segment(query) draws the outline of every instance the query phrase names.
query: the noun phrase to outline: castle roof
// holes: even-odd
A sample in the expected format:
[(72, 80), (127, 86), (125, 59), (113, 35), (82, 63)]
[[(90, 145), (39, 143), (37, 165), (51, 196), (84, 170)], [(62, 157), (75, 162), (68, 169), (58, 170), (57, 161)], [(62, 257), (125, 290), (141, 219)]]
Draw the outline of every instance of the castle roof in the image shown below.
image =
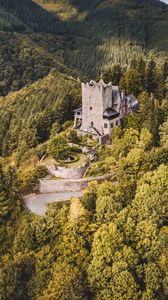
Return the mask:
[(126, 96), (127, 104), (132, 110), (132, 111), (136, 111), (138, 107), (139, 103), (138, 101), (133, 94), (130, 94)]
[(112, 107), (109, 107), (104, 111), (103, 116), (104, 118), (113, 119), (117, 118), (118, 116), (119, 118), (120, 113), (117, 111)]

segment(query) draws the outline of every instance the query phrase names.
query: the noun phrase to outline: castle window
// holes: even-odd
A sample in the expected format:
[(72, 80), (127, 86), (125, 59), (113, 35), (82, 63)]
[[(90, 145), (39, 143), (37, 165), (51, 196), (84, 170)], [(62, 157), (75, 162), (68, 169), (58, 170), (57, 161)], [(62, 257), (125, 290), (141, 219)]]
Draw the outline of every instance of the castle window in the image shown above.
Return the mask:
[(95, 126), (94, 125), (94, 124), (95, 123), (91, 122), (91, 127)]
[(108, 124), (106, 122), (104, 125), (104, 128), (108, 128)]
[(92, 107), (90, 107), (91, 112), (92, 111)]
[(111, 128), (113, 128), (113, 123), (111, 123)]
[(117, 127), (119, 123), (117, 119), (116, 124)]

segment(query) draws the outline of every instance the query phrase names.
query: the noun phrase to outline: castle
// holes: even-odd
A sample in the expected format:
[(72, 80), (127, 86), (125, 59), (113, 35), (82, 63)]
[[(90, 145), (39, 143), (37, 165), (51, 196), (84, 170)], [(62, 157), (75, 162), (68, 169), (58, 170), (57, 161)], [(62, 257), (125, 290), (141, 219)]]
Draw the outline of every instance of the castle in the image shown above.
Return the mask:
[(138, 102), (136, 98), (132, 94), (125, 96), (123, 92), (121, 92), (119, 87), (112, 85), (112, 83), (105, 84), (102, 79), (97, 83), (92, 80), (91, 82), (86, 84), (82, 83), (82, 106), (74, 111), (75, 115), (74, 120), (74, 128), (78, 129), (82, 134), (91, 134), (94, 138), (98, 138), (100, 143), (102, 144), (109, 139), (111, 132), (113, 128), (120, 125), (123, 118), (127, 115), (131, 114), (136, 111), (138, 106)]

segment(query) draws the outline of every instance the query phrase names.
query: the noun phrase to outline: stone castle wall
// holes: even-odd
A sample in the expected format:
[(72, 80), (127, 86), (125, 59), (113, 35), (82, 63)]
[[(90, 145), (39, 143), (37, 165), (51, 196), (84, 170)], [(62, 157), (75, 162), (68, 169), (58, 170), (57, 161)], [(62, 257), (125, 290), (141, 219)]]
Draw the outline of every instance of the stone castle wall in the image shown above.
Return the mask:
[(78, 179), (82, 178), (88, 166), (88, 164), (84, 164), (84, 165), (78, 168), (70, 168), (70, 169), (58, 166), (55, 171), (54, 175), (57, 177), (63, 178), (66, 179)]
[(89, 182), (93, 181), (102, 182), (102, 181), (110, 179), (112, 175), (110, 174), (106, 175), (93, 178), (85, 178), (73, 180), (73, 179), (52, 180), (48, 180), (44, 179), (39, 181), (39, 189), (40, 193), (60, 193), (77, 192), (82, 190), (86, 188), (87, 187)]
[(112, 105), (112, 83), (108, 83), (110, 84), (108, 85), (104, 88), (103, 86), (103, 104), (102, 102), (103, 106), (103, 112), (108, 108), (106, 107), (111, 107)]
[(88, 166), (88, 163), (86, 163), (81, 166), (77, 168), (69, 168), (52, 165), (53, 166), (47, 166), (47, 168), (50, 174), (56, 177), (66, 179), (78, 179), (82, 178)]

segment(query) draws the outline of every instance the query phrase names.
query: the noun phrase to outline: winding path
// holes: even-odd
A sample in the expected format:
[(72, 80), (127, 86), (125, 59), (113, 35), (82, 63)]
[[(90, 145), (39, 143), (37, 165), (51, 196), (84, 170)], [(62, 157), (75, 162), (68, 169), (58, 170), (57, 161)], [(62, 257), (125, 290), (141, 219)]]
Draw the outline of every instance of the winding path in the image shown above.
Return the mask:
[(67, 201), (65, 200), (69, 200), (73, 197), (77, 197), (78, 198), (82, 197), (83, 193), (84, 192), (80, 191), (78, 192), (74, 192), (60, 193), (56, 193), (38, 194), (30, 194), (23, 197), (25, 205), (28, 209), (29, 210), (33, 213), (40, 216), (44, 216), (47, 210), (47, 204), (49, 203)]
[(25, 195), (23, 198), (25, 206), (30, 211), (35, 214), (42, 216), (44, 216), (47, 210), (47, 205), (48, 203), (57, 202), (67, 201), (74, 197), (78, 198), (82, 197), (84, 189), (88, 186), (88, 183), (92, 181), (103, 182), (104, 180), (108, 180), (112, 178), (112, 174), (108, 174), (101, 176), (88, 178), (74, 179), (51, 180), (45, 179), (39, 181), (39, 188), (40, 194), (33, 194)]

